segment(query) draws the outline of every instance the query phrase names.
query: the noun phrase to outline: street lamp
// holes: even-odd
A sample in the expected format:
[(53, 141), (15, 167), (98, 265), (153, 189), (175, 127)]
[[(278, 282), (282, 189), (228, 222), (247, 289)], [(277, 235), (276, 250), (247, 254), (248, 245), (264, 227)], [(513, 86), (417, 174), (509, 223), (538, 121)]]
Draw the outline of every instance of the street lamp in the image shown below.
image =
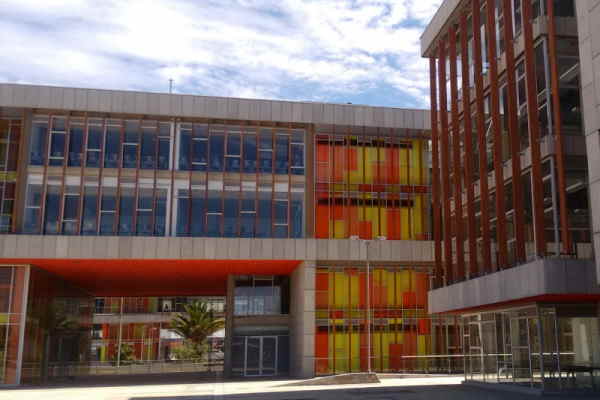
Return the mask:
[(366, 252), (366, 272), (367, 310), (367, 365), (368, 373), (371, 373), (371, 305), (371, 300), (370, 277), (370, 266), (369, 249), (372, 242), (376, 241), (382, 241), (386, 240), (386, 236), (378, 236), (374, 239), (362, 239), (356, 235), (352, 235), (349, 239), (361, 242), (365, 244)]

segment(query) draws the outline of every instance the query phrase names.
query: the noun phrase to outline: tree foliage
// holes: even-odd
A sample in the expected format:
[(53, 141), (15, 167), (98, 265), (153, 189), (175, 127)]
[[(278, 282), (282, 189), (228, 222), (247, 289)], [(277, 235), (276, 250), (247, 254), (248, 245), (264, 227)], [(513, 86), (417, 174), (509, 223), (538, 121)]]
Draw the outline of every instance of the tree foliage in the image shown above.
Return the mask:
[(225, 326), (225, 321), (221, 318), (217, 318), (206, 302), (198, 301), (193, 302), (184, 306), (185, 312), (177, 314), (171, 321), (170, 326), (172, 330), (184, 338), (184, 344), (180, 351), (176, 352), (178, 358), (200, 358), (206, 349), (206, 341), (208, 337)]

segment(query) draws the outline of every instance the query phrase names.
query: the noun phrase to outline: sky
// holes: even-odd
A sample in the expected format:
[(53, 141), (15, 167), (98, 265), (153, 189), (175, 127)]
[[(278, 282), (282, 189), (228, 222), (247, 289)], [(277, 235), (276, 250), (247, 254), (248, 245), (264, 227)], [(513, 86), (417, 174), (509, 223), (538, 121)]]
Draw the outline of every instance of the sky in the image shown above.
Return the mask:
[(428, 62), (420, 57), (419, 37), (443, 0), (0, 0), (0, 82), (6, 82), (162, 92), (169, 92), (169, 79), (173, 79), (173, 92), (200, 95), (316, 101), (416, 108), (427, 108), (429, 104)]

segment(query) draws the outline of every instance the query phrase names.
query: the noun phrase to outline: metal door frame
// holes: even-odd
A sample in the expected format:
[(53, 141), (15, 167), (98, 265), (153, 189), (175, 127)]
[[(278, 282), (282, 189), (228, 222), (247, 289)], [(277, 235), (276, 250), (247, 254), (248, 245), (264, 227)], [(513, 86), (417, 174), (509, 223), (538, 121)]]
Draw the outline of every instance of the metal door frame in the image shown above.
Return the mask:
[[(278, 372), (277, 365), (278, 367), (278, 349), (278, 336), (274, 335), (268, 335), (264, 336), (244, 336), (244, 367), (243, 376), (248, 377), (271, 376), (276, 376)], [(267, 374), (263, 373), (263, 343), (265, 338), (271, 338), (275, 340), (275, 355), (274, 372), (271, 374)], [(258, 374), (250, 374), (247, 372), (248, 354), (248, 339), (259, 339), (259, 355), (258, 370)]]

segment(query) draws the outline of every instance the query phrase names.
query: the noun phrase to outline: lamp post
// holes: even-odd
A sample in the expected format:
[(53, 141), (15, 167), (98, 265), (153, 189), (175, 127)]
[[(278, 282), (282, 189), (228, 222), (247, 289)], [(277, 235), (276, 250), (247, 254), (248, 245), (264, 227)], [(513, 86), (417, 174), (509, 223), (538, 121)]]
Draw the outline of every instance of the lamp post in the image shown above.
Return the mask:
[(371, 364), (371, 299), (370, 276), (370, 262), (369, 251), (371, 243), (376, 240), (381, 241), (386, 240), (386, 236), (377, 236), (376, 239), (362, 239), (358, 236), (354, 236), (356, 235), (350, 237), (351, 240), (359, 241), (365, 244), (366, 254), (366, 288), (367, 324), (367, 367), (368, 373), (372, 373)]

